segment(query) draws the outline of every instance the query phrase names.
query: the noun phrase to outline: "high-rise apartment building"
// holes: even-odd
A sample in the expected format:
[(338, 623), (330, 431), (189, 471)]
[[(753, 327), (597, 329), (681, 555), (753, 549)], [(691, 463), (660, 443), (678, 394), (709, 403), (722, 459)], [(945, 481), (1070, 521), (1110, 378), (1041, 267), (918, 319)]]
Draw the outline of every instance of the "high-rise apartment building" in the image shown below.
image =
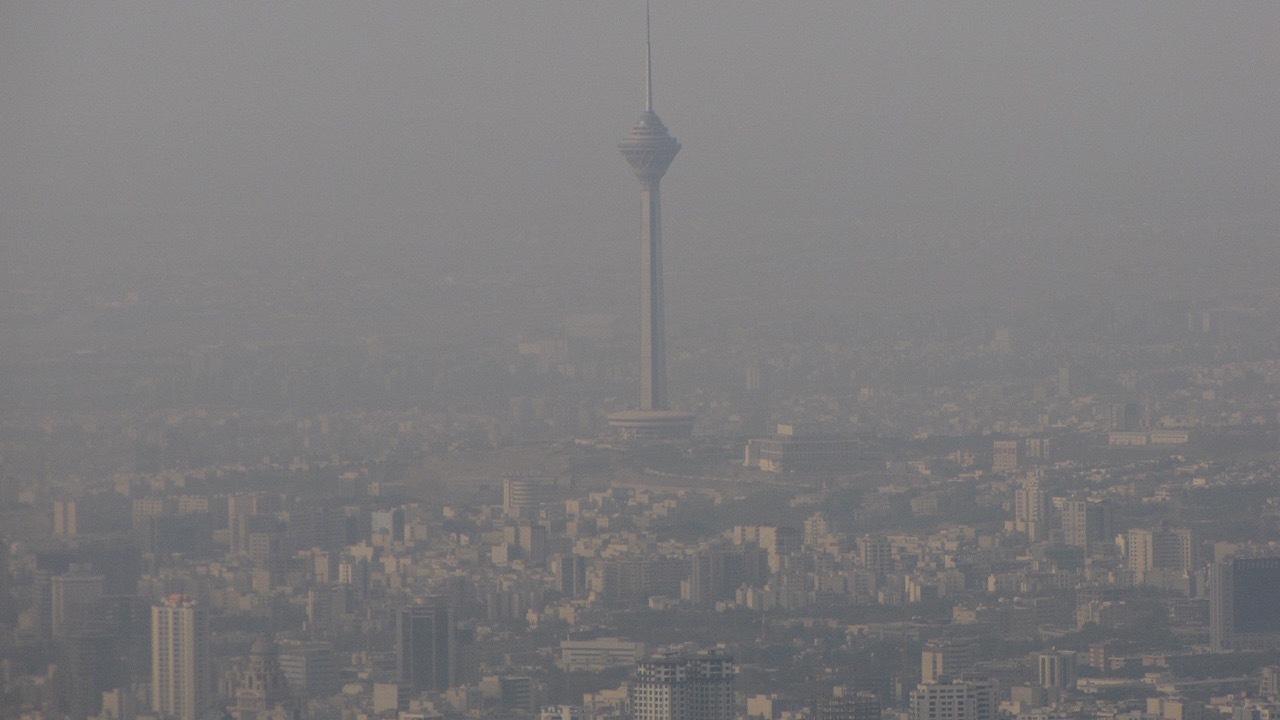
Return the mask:
[(1019, 467), (1019, 442), (1015, 440), (995, 440), (993, 444), (993, 451), (992, 472), (999, 474), (1009, 474), (1016, 473)]
[(1194, 531), (1186, 528), (1164, 529), (1150, 529), (1136, 528), (1129, 531), (1126, 537), (1126, 556), (1128, 569), (1134, 573), (1135, 581), (1141, 584), (1152, 584), (1164, 578), (1185, 576), (1197, 565), (1197, 541)]
[(1262, 668), (1260, 675), (1258, 694), (1267, 698), (1274, 698), (1280, 696), (1280, 667), (1276, 666), (1267, 666)]
[(1210, 601), (1210, 648), (1215, 652), (1234, 650), (1263, 650), (1280, 648), (1280, 605), (1275, 601), (1280, 595), (1280, 557), (1232, 558), (1213, 564), (1210, 569), (1209, 589)]
[(539, 565), (547, 561), (548, 535), (546, 526), (523, 521), (516, 525), (508, 525), (503, 528), (504, 544), (513, 552), (513, 556), (522, 559), (527, 563)]
[(1111, 431), (1134, 431), (1140, 429), (1142, 416), (1142, 407), (1137, 403), (1130, 402), (1126, 403), (1114, 403), (1111, 407)]
[(1048, 534), (1048, 512), (1047, 495), (1037, 474), (1024, 480), (1015, 491), (1015, 523), (1014, 528), (1016, 532), (1026, 533), (1031, 541), (1040, 541)]
[(990, 680), (956, 680), (952, 681), (919, 684), (910, 694), (908, 710), (910, 720), (994, 720), (997, 714), (998, 702), (996, 682)]
[(690, 571), (690, 559), (684, 556), (632, 555), (598, 561), (596, 565), (600, 573), (600, 594), (608, 607), (635, 607), (647, 604), (651, 596), (680, 597), (682, 582), (688, 579)]
[(587, 583), (587, 571), (591, 558), (571, 553), (552, 557), (551, 569), (555, 576), (555, 589), (569, 598), (576, 598), (585, 597), (589, 589)]
[(957, 677), (971, 668), (976, 651), (976, 639), (969, 637), (947, 637), (934, 639), (926, 642), (921, 651), (921, 676), (924, 683), (934, 683)]
[(33, 575), (32, 594), (33, 609), (36, 614), (36, 629), (41, 640), (49, 640), (53, 635), (52, 612), (52, 584), (55, 574), (47, 569), (36, 569)]
[(1025, 458), (1032, 461), (1032, 459), (1043, 462), (1049, 460), (1051, 456), (1052, 442), (1049, 437), (1027, 437), (1024, 442)]
[(75, 500), (55, 500), (54, 505), (54, 535), (60, 537), (75, 536), (78, 531), (78, 525), (77, 504)]
[(443, 692), (457, 684), (457, 643), (454, 613), (447, 598), (439, 596), (417, 598), (413, 604), (400, 608), (397, 614), (396, 636), (397, 667), (401, 686), (415, 694), (427, 691)]
[(99, 605), (103, 597), (104, 576), (92, 573), (87, 567), (73, 565), (70, 572), (52, 577), (50, 591), (51, 630), (54, 637), (65, 638), (91, 630), (94, 622), (100, 620)]
[(370, 512), (370, 524), (371, 538), (374, 544), (380, 546), (388, 546), (392, 543), (405, 541), (405, 513), (403, 508), (395, 508), (387, 510)]
[(211, 705), (211, 687), (208, 619), (205, 609), (189, 596), (175, 595), (152, 607), (152, 679), (151, 688), (152, 710), (158, 714), (178, 720), (197, 720)]
[(820, 697), (815, 704), (815, 720), (881, 720), (881, 704), (878, 694), (867, 690), (855, 691), (848, 687), (838, 686), (833, 688), (829, 696)]
[(1039, 685), (1046, 688), (1064, 689), (1074, 689), (1076, 684), (1077, 654), (1072, 651), (1050, 651), (1037, 654), (1038, 678)]
[(894, 566), (894, 561), (892, 544), (885, 536), (866, 535), (858, 539), (857, 546), (861, 565), (867, 569), (877, 573), (889, 572)]
[(1080, 499), (1067, 499), (1062, 506), (1062, 520), (1063, 540), (1066, 545), (1083, 548), (1086, 556), (1090, 555), (1099, 547), (1112, 541), (1112, 510), (1110, 501), (1105, 499)]
[(732, 658), (719, 652), (698, 654), (669, 654), (646, 659), (640, 663), (628, 687), (628, 693), (634, 720), (733, 720), (736, 716), (734, 700), (734, 683), (735, 671)]
[(703, 548), (692, 555), (688, 579), (682, 583), (681, 598), (696, 607), (705, 607), (712, 606), (718, 600), (731, 596), (736, 587), (726, 582), (726, 553), (718, 548)]
[(281, 644), (279, 652), (279, 664), (291, 694), (296, 698), (304, 701), (314, 697), (324, 697), (337, 693), (340, 689), (337, 662), (332, 644), (326, 641), (302, 642), (293, 641)]
[(115, 647), (114, 638), (102, 633), (90, 631), (64, 639), (64, 654), (58, 670), (56, 688), (61, 700), (61, 705), (70, 720), (80, 720), (98, 714), (102, 707), (103, 693), (118, 685), (122, 676), (119, 649)]

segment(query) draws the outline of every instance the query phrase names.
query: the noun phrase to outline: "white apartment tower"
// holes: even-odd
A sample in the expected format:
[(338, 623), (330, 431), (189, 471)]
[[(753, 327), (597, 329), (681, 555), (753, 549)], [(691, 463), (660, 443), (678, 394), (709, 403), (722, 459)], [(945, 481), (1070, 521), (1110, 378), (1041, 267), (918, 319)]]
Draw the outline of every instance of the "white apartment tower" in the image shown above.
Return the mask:
[(210, 668), (208, 618), (205, 609), (187, 595), (173, 595), (152, 608), (152, 676), (151, 699), (153, 712), (177, 720), (197, 720), (210, 705)]
[(734, 699), (734, 667), (732, 658), (718, 653), (700, 654), (674, 654), (658, 656), (641, 662), (627, 690), (634, 720), (734, 720), (736, 713)]

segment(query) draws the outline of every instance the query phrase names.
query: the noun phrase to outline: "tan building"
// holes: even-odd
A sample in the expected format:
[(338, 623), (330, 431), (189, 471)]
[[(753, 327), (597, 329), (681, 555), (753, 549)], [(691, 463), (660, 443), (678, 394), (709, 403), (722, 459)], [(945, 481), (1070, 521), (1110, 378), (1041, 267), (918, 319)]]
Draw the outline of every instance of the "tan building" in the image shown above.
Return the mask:
[(1048, 506), (1046, 493), (1041, 486), (1039, 477), (1034, 476), (1026, 479), (1015, 491), (1015, 518), (1014, 531), (1028, 535), (1029, 539), (1034, 542), (1044, 538), (1048, 531)]
[(950, 637), (931, 640), (925, 643), (921, 653), (921, 675), (923, 683), (935, 683), (958, 677), (973, 666), (975, 651), (975, 638)]
[(1187, 574), (1195, 567), (1197, 560), (1197, 544), (1194, 532), (1188, 528), (1166, 529), (1147, 529), (1137, 528), (1129, 531), (1126, 537), (1126, 553), (1128, 569), (1134, 573), (1135, 582), (1142, 584), (1157, 582), (1167, 576), (1177, 577)]
[(817, 435), (806, 436), (798, 433), (794, 425), (781, 424), (773, 436), (748, 440), (744, 457), (744, 466), (774, 473), (803, 472), (846, 472), (856, 469), (869, 458), (858, 441), (847, 438)]
[(1019, 442), (1015, 440), (998, 440), (993, 442), (993, 453), (992, 472), (999, 474), (1009, 474), (1016, 473), (1019, 467)]
[(561, 656), (560, 666), (567, 672), (586, 671), (598, 671), (613, 667), (635, 666), (645, 655), (645, 643), (612, 638), (600, 638), (592, 640), (565, 640), (560, 642)]
[(78, 533), (77, 504), (75, 500), (55, 500), (54, 505), (54, 535), (60, 537), (74, 536)]
[(152, 672), (151, 695), (153, 712), (179, 720), (196, 720), (204, 715), (211, 705), (211, 689), (208, 618), (205, 609), (188, 596), (175, 595), (152, 607)]
[(910, 694), (908, 714), (909, 720), (993, 720), (997, 717), (998, 701), (997, 684), (991, 680), (968, 680), (948, 682), (921, 683)]
[(1040, 687), (1064, 690), (1074, 689), (1076, 684), (1077, 654), (1072, 651), (1050, 651), (1037, 654), (1038, 679)]

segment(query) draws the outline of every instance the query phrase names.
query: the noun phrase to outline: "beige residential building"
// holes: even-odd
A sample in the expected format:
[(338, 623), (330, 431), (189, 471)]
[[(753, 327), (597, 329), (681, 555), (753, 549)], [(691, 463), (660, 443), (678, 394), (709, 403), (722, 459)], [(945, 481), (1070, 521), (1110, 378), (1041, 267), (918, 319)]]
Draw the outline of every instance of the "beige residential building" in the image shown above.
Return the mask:
[(151, 695), (153, 712), (177, 720), (198, 720), (211, 705), (211, 687), (208, 620), (206, 610), (187, 595), (175, 595), (152, 607), (152, 672)]

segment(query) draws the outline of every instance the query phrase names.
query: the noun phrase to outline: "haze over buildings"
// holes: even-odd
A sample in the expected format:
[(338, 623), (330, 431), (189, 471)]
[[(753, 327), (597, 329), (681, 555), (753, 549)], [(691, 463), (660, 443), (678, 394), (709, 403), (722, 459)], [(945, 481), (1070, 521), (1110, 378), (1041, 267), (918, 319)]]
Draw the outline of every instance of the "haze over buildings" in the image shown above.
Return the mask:
[[(679, 115), (686, 156), (666, 189), (681, 201), (668, 207), (668, 315), (677, 334), (821, 310), (864, 314), (962, 304), (1019, 312), (1084, 296), (1127, 300), (1265, 285), (1277, 264), (1275, 198), (1280, 192), (1274, 6), (1265, 2), (1118, 7), (1102, 2), (965, 6), (771, 5), (744, 11), (734, 2), (657, 5), (664, 66), (663, 107)], [(384, 288), (402, 274), (418, 279), (396, 297), (404, 333), (459, 326), (423, 295), (438, 283), (478, 282), (536, 271), (550, 294), (536, 303), (532, 288), (516, 287), (465, 325), (553, 323), (570, 311), (633, 312), (633, 189), (608, 151), (635, 104), (639, 3), (472, 4), (164, 7), (83, 3), (61, 14), (34, 3), (5, 8), (0, 90), (9, 99), (0, 128), (0, 238), (10, 273), (75, 266), (83, 282), (115, 284), (183, 269), (308, 268), (310, 281), (292, 288), (331, 315), (362, 311), (384, 291), (314, 296), (363, 264), (382, 272)], [(219, 325), (187, 326), (202, 342), (219, 339)], [(19, 324), (21, 340), (41, 339)]]
[[(0, 421), (0, 717), (35, 720), (147, 720), (225, 715), (238, 720), (737, 720), (1188, 720), (1280, 717), (1280, 334), (1276, 10), (1269, 4), (748, 5), (710, 1), (653, 8), (661, 54), (639, 52), (640, 3), (11, 5), (0, 14)], [(654, 113), (653, 66), (660, 56), (662, 103), (687, 145), (683, 150)], [(615, 136), (639, 96), (642, 64), (646, 110), (619, 146)], [(618, 158), (619, 148), (641, 184), (641, 223)], [(670, 178), (665, 228), (658, 184), (679, 150), (681, 171)]]

